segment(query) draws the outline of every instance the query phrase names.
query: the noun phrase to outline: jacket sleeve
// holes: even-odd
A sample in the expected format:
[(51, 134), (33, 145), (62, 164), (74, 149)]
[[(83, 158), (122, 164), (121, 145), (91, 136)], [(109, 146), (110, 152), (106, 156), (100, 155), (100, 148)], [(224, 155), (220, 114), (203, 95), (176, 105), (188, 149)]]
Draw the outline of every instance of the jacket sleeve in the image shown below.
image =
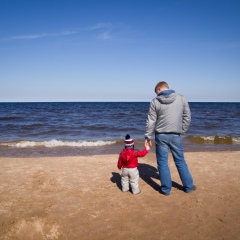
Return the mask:
[(117, 169), (121, 169), (123, 165), (121, 156), (121, 152), (119, 155), (117, 167), (119, 168)]
[(146, 122), (146, 126), (145, 135), (144, 133), (145, 139), (146, 139), (150, 140), (153, 133), (154, 132), (157, 119), (157, 115), (156, 106), (154, 100), (152, 100), (152, 103), (151, 101), (148, 113), (148, 117)]
[(184, 96), (183, 99), (183, 119), (182, 126), (183, 130), (182, 128), (183, 132), (181, 133), (185, 133), (188, 129), (191, 121), (191, 113), (188, 102), (187, 101)]
[(136, 154), (136, 157), (144, 157), (148, 152), (148, 150), (146, 148), (141, 151), (139, 149)]

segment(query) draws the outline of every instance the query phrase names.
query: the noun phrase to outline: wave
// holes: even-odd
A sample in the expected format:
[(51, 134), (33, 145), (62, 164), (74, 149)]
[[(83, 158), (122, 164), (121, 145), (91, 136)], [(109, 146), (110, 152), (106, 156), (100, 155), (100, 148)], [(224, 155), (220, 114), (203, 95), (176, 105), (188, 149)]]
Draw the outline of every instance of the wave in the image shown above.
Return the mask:
[(186, 139), (193, 143), (198, 144), (240, 144), (240, 136), (217, 136), (211, 135), (209, 136), (190, 136), (186, 137)]
[(0, 143), (0, 147), (20, 148), (43, 147), (53, 148), (56, 147), (97, 147), (109, 145), (112, 145), (116, 143), (116, 141), (104, 141), (100, 140), (96, 141), (65, 141), (53, 139), (54, 140), (46, 141), (40, 141), (42, 142), (24, 140), (18, 141), (8, 142)]

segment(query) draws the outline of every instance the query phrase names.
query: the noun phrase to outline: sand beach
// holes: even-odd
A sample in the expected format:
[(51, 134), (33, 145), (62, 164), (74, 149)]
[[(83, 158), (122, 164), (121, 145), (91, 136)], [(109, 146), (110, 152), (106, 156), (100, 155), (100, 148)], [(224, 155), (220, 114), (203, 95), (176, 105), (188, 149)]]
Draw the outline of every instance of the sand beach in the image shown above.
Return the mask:
[(149, 153), (145, 158), (139, 158), (140, 182), (141, 194), (132, 196), (131, 192), (122, 193), (120, 189), (120, 175), (116, 166), (118, 154), (106, 155), (61, 157), (21, 158), (0, 158), (1, 169), (0, 174), (0, 238), (5, 240), (16, 239), (26, 240), (55, 239), (155, 239), (169, 240), (180, 239), (188, 240), (225, 239), (235, 240), (240, 239), (240, 207), (239, 203), (240, 195), (240, 151), (225, 151), (221, 152), (186, 152), (185, 156), (198, 190), (188, 194), (181, 191), (181, 182), (171, 156), (169, 156), (169, 164), (172, 172), (173, 188), (170, 196), (163, 196), (158, 191), (159, 183), (155, 157), (155, 153)]

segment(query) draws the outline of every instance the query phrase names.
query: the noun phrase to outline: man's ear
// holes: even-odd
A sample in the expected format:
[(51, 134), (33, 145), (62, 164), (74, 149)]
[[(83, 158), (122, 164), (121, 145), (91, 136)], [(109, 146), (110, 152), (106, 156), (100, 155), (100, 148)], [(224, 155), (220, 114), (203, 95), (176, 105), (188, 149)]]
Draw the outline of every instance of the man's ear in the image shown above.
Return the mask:
[(158, 86), (156, 93), (159, 94), (161, 92), (161, 88), (159, 87)]

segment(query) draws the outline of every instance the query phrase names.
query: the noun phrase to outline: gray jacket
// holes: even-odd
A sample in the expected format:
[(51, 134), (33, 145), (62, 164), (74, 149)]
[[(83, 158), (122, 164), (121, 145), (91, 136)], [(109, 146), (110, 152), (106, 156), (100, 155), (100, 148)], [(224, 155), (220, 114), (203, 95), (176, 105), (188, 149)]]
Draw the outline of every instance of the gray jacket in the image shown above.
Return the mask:
[(184, 96), (176, 93), (172, 90), (167, 90), (162, 92), (155, 98), (151, 101), (149, 110), (148, 114), (148, 118), (146, 122), (146, 126), (145, 139), (151, 139), (152, 134), (153, 132), (158, 133), (177, 133), (182, 134), (186, 132), (190, 124), (191, 120), (191, 114), (188, 102), (187, 101)]

